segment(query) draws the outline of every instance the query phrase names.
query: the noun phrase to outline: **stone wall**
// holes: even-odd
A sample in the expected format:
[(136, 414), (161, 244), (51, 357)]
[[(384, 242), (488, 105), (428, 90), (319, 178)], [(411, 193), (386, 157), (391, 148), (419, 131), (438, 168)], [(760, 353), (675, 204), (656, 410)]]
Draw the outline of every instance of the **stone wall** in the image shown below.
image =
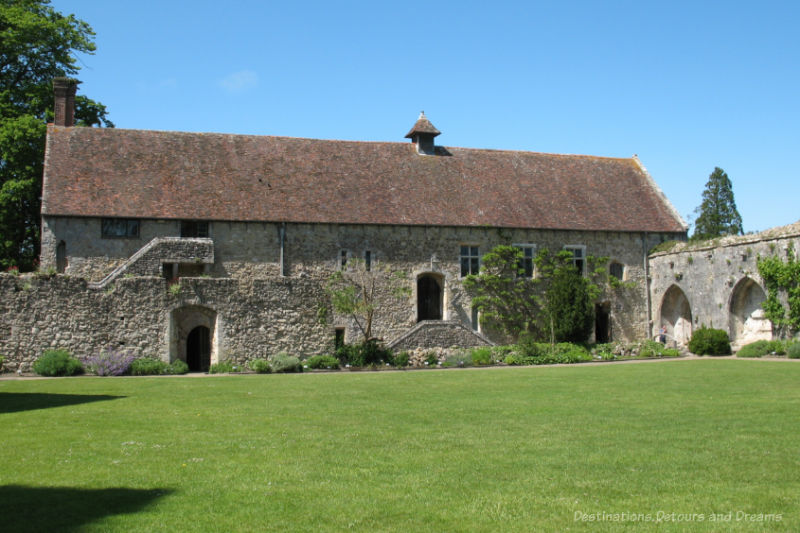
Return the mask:
[(760, 304), (766, 298), (766, 290), (757, 268), (757, 258), (774, 255), (785, 258), (789, 249), (800, 250), (800, 223), (773, 229), (757, 234), (726, 238), (695, 244), (680, 244), (667, 251), (653, 254), (650, 259), (651, 281), (650, 290), (653, 304), (654, 332), (666, 325), (669, 338), (682, 344), (688, 341), (693, 330), (703, 325), (727, 331), (736, 347), (756, 340), (773, 338), (772, 325), (763, 315)]
[[(609, 313), (609, 329), (614, 340), (636, 340), (648, 335), (648, 295), (646, 287), (646, 252), (658, 243), (682, 235), (611, 232), (509, 229), (476, 227), (380, 226), (329, 224), (287, 224), (214, 221), (210, 223), (210, 236), (213, 242), (214, 262), (207, 271), (212, 277), (237, 279), (244, 283), (254, 280), (279, 278), (282, 272), (289, 279), (310, 279), (322, 284), (340, 266), (342, 250), (351, 258), (363, 258), (369, 250), (372, 262), (385, 264), (390, 270), (404, 273), (408, 279), (409, 297), (398, 300), (385, 293), (379, 296), (379, 310), (374, 326), (374, 334), (388, 342), (398, 338), (418, 323), (417, 278), (423, 275), (432, 275), (443, 285), (442, 318), (472, 326), (471, 302), (461, 286), (459, 250), (462, 245), (478, 246), (481, 255), (498, 244), (527, 244), (558, 251), (566, 245), (585, 245), (587, 255), (608, 257), (624, 266), (624, 278), (631, 286), (607, 292), (601, 299)], [(65, 241), (68, 259), (66, 274), (85, 277), (97, 283), (155, 237), (176, 237), (180, 231), (179, 220), (141, 220), (139, 239), (100, 239), (100, 219), (47, 217), (43, 228), (42, 267), (54, 266), (57, 242)], [(331, 316), (332, 326), (345, 327), (347, 343), (359, 340), (359, 329), (346, 317)], [(495, 335), (493, 340), (504, 341)]]
[(321, 285), (309, 279), (271, 278), (247, 282), (233, 279), (182, 278), (179, 292), (168, 291), (166, 279), (151, 277), (120, 278), (103, 290), (89, 288), (87, 280), (61, 275), (46, 277), (30, 275), (16, 276), (0, 273), (0, 354), (6, 357), (7, 368), (28, 371), (32, 363), (47, 348), (65, 348), (78, 357), (86, 357), (109, 345), (126, 347), (140, 356), (149, 356), (169, 361), (186, 356), (186, 332), (181, 332), (182, 323), (191, 323), (199, 316), (213, 318), (211, 363), (228, 358), (238, 361), (267, 356), (283, 350), (302, 357), (329, 352), (333, 347), (333, 330), (318, 321), (319, 302), (325, 302)]

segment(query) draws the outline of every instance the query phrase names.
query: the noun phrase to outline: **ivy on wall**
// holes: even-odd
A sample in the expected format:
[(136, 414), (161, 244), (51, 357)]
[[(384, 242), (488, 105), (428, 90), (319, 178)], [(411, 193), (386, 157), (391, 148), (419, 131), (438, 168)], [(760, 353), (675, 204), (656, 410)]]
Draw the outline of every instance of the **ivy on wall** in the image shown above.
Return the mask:
[[(774, 255), (757, 259), (758, 272), (764, 281), (767, 289), (767, 298), (762, 304), (766, 317), (778, 328), (783, 330), (787, 329), (792, 333), (800, 330), (800, 264), (793, 249), (789, 248), (787, 252), (787, 257), (785, 261)], [(785, 294), (788, 305), (788, 310), (779, 299), (779, 294)]]

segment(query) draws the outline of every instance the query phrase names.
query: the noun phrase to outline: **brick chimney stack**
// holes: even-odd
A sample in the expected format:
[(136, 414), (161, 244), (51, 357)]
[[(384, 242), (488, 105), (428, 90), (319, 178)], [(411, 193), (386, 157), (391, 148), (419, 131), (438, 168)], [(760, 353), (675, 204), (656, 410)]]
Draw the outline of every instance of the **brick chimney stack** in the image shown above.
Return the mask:
[(55, 116), (54, 123), (57, 126), (69, 127), (74, 126), (75, 98), (78, 83), (78, 80), (65, 77), (58, 77), (53, 79), (54, 99), (55, 104), (54, 109)]

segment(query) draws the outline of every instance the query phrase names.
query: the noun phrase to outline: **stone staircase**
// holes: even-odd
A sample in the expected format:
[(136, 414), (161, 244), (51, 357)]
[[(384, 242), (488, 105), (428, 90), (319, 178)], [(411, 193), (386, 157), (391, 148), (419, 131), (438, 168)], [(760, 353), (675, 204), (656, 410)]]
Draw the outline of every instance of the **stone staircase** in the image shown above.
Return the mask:
[(467, 347), (488, 346), (495, 345), (488, 338), (459, 321), (427, 320), (418, 323), (405, 333), (388, 343), (388, 347), (395, 351), (419, 348), (447, 348), (452, 346)]
[(88, 287), (94, 289), (101, 289), (112, 283), (118, 278), (127, 274), (135, 276), (160, 276), (162, 265), (166, 263), (187, 264), (214, 264), (214, 247), (213, 240), (208, 238), (157, 237), (149, 242), (99, 282), (89, 282)]

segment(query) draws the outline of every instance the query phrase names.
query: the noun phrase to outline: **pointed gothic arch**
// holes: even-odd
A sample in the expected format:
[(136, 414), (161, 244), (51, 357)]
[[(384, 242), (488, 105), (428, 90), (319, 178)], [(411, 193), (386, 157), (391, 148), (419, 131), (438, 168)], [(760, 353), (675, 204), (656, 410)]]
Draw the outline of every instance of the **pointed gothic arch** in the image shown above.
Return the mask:
[(692, 318), (691, 307), (687, 297), (681, 288), (673, 283), (665, 293), (661, 305), (659, 330), (661, 326), (667, 326), (667, 338), (683, 345), (688, 344), (692, 334)]
[(766, 293), (756, 281), (749, 277), (744, 277), (737, 282), (732, 291), (729, 302), (729, 335), (732, 342), (739, 346), (759, 340), (772, 340), (772, 322), (765, 317), (761, 304), (766, 298)]

